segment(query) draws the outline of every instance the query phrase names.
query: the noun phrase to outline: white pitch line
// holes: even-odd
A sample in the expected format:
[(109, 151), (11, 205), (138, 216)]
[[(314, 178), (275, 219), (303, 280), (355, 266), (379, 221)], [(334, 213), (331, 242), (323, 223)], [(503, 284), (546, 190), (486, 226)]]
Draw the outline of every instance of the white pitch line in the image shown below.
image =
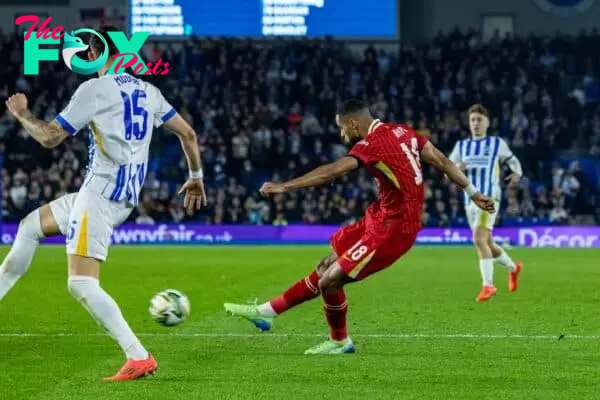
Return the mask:
[[(421, 338), (430, 339), (510, 339), (535, 340), (557, 340), (562, 335), (557, 335), (541, 334), (537, 335), (519, 334), (472, 334), (468, 333), (448, 334), (431, 334), (408, 333), (404, 334), (355, 334), (350, 336), (355, 338), (400, 339), (417, 339)], [(213, 338), (217, 339), (226, 338), (291, 338), (295, 337), (314, 338), (326, 337), (326, 334), (278, 333), (258, 333), (254, 334), (236, 333), (212, 333), (208, 332), (192, 333), (138, 333), (137, 336), (150, 337), (170, 337), (193, 338)], [(17, 338), (38, 337), (90, 337), (107, 336), (103, 333), (27, 333), (12, 332), (0, 333), (0, 337), (13, 337)], [(572, 335), (566, 334), (561, 338), (566, 339), (593, 340), (600, 339), (600, 335)]]

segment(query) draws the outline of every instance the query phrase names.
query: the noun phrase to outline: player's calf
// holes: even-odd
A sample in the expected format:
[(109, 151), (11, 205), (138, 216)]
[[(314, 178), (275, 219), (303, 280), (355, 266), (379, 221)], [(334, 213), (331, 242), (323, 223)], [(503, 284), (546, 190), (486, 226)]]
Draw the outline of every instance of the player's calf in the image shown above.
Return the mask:
[(495, 262), (499, 263), (502, 266), (508, 271), (509, 275), (509, 283), (508, 285), (510, 293), (516, 291), (518, 287), (518, 277), (520, 273), (522, 266), (522, 262), (515, 263), (503, 248), (494, 243), (490, 234), (489, 245)]
[[(110, 336), (115, 339), (129, 360), (137, 362), (151, 359), (150, 355), (142, 345), (125, 320), (116, 302), (100, 285), (98, 280), (100, 261), (92, 258), (73, 255), (69, 255), (69, 268), (68, 289), (75, 299), (79, 301), (95, 320), (101, 326), (109, 332)], [(147, 365), (143, 363), (138, 365)]]
[(482, 291), (477, 298), (480, 301), (489, 299), (494, 291), (489, 288), (494, 288), (493, 278), (494, 270), (492, 254), (492, 251), (489, 245), (489, 240), (491, 233), (488, 229), (480, 226), (475, 229), (473, 237), (474, 244), (479, 256), (479, 266), (482, 279)]
[(336, 262), (325, 272), (319, 281), (319, 285), (323, 299), (326, 318), (330, 331), (329, 335), (331, 340), (317, 349), (309, 350), (308, 354), (321, 354), (320, 351), (329, 352), (347, 352), (351, 345), (353, 353), (354, 347), (349, 341), (347, 327), (347, 319), (348, 305), (343, 287), (347, 280), (347, 276), (341, 267)]

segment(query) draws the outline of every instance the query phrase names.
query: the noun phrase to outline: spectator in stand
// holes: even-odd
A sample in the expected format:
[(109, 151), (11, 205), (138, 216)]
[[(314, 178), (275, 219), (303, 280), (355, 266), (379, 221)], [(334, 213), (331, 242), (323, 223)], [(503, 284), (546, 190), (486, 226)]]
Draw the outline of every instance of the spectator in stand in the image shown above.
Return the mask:
[[(342, 224), (356, 219), (377, 194), (377, 189), (362, 171), (324, 188), (282, 196), (266, 201), (255, 194), (262, 181), (297, 175), (346, 153), (333, 119), (337, 101), (354, 95), (371, 102), (373, 113), (381, 119), (409, 123), (448, 154), (458, 139), (467, 136), (466, 108), (473, 103), (483, 103), (491, 112), (490, 132), (504, 138), (523, 163), (525, 175), (518, 189), (504, 191), (501, 223), (563, 223), (594, 214), (600, 223), (598, 182), (592, 162), (552, 165), (561, 154), (600, 155), (600, 84), (595, 74), (600, 66), (590, 37), (496, 37), (484, 43), (476, 32), (440, 34), (421, 47), (404, 46), (393, 52), (369, 46), (359, 56), (344, 43), (328, 41), (275, 41), (263, 44), (245, 40), (188, 40), (179, 51), (173, 45), (153, 43), (144, 50), (147, 58), (168, 60), (174, 68), (165, 76), (144, 76), (171, 96), (170, 100), (199, 133), (210, 205), (194, 220), (184, 214), (174, 184), (186, 175), (185, 163), (174, 138), (160, 130), (155, 132), (142, 203), (130, 221), (143, 223), (196, 222), (211, 224)], [(15, 222), (33, 208), (82, 185), (87, 161), (87, 139), (81, 134), (51, 152), (36, 145), (2, 108), (0, 112), (0, 149), (4, 149), (3, 192), (3, 219)], [(23, 75), (23, 41), (5, 33), (0, 43), (0, 54), (6, 62), (0, 66), (0, 98), (19, 89), (29, 93), (35, 112), (50, 119), (62, 108), (79, 81), (87, 78), (42, 62), (39, 76)], [(460, 191), (432, 169), (426, 168), (426, 202), (422, 221), (429, 226), (466, 225)]]

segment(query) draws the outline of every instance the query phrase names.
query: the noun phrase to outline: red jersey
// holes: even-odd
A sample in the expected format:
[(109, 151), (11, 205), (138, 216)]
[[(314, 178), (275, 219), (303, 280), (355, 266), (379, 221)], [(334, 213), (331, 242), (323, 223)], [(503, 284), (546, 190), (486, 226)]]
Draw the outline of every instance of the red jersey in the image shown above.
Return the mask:
[(374, 120), (370, 127), (368, 136), (353, 146), (349, 153), (363, 164), (376, 181), (379, 191), (379, 198), (369, 206), (366, 212), (366, 217), (376, 221), (395, 220), (399, 226), (397, 232), (402, 233), (417, 233), (421, 228), (421, 215), (424, 198), (423, 176), (420, 159), (420, 152), (429, 140), (423, 136), (418, 134), (410, 127), (402, 124), (384, 123), (378, 120)]

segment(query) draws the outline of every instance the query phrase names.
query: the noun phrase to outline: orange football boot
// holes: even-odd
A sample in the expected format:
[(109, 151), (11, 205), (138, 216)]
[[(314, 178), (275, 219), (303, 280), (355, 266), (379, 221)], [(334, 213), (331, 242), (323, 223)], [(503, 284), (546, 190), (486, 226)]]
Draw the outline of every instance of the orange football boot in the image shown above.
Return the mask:
[(517, 262), (515, 271), (509, 273), (509, 291), (512, 292), (516, 291), (518, 287), (518, 276), (520, 272), (522, 267), (522, 263), (521, 262)]
[(113, 376), (111, 377), (104, 378), (104, 381), (118, 381), (133, 380), (145, 377), (149, 375), (154, 375), (158, 367), (157, 363), (151, 354), (146, 360), (138, 360), (128, 359), (124, 366)]
[(497, 288), (491, 285), (487, 285), (482, 287), (480, 294), (477, 296), (476, 300), (477, 302), (481, 302), (489, 300), (490, 298), (496, 294), (497, 290)]

